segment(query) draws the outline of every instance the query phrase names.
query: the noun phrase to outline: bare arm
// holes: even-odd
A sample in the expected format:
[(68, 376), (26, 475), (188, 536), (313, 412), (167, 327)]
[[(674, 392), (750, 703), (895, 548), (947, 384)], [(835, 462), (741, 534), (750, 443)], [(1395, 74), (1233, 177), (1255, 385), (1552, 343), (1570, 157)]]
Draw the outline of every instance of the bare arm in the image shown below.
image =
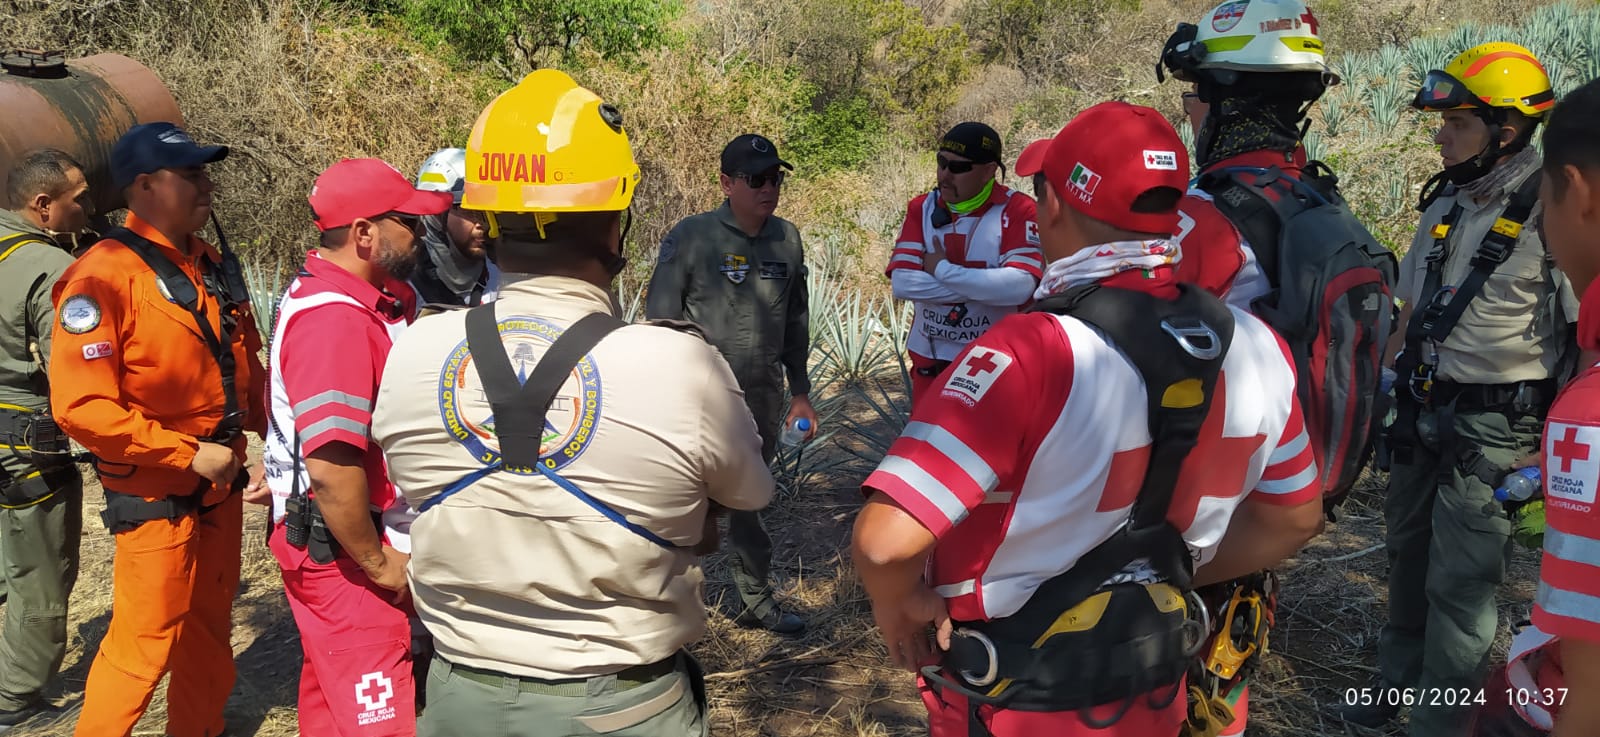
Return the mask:
[(931, 660), (934, 652), (925, 628), (934, 625), (939, 647), (948, 649), (952, 627), (942, 597), (927, 587), (921, 576), (937, 539), (930, 531), (884, 493), (874, 492), (856, 520), (852, 549), (853, 561), (871, 602), (875, 619), (892, 660), (897, 666), (911, 670)]
[(1297, 551), (1317, 533), (1322, 520), (1322, 499), (1317, 497), (1300, 505), (1289, 506), (1246, 500), (1235, 510), (1226, 533), (1220, 543), (1216, 554), (1210, 561), (1195, 572), (1194, 585), (1199, 586), (1230, 580), (1274, 566)]
[(391, 590), (402, 590), (406, 587), (405, 568), (407, 556), (384, 546), (372, 521), (369, 504), (369, 492), (364, 462), (364, 451), (343, 442), (329, 442), (311, 453), (305, 460), (318, 507), (330, 532), (347, 554), (356, 561), (373, 581)]

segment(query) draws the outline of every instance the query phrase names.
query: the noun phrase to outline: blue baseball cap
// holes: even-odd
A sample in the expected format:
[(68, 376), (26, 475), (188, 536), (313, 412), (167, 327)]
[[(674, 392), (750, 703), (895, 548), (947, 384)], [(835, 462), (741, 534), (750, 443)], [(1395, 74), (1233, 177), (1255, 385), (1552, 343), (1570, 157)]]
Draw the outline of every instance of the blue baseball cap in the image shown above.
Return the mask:
[(113, 187), (119, 191), (129, 186), (139, 175), (153, 173), (161, 169), (190, 167), (218, 162), (229, 156), (229, 148), (225, 146), (200, 146), (181, 128), (168, 121), (135, 125), (114, 144), (110, 157), (110, 168)]

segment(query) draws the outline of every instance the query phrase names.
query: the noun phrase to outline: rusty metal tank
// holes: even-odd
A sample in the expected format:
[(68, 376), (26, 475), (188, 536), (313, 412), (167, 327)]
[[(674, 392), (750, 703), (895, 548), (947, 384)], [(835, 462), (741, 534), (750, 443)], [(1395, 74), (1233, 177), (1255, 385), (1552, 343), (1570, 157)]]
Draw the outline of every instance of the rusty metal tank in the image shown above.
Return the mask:
[(3, 194), (9, 171), (18, 157), (38, 147), (54, 147), (70, 154), (84, 166), (98, 213), (104, 214), (125, 206), (121, 192), (111, 189), (108, 163), (111, 145), (135, 124), (164, 121), (184, 123), (172, 93), (151, 70), (129, 57), (106, 53), (66, 61), (61, 53), (24, 50), (0, 55), (0, 187)]

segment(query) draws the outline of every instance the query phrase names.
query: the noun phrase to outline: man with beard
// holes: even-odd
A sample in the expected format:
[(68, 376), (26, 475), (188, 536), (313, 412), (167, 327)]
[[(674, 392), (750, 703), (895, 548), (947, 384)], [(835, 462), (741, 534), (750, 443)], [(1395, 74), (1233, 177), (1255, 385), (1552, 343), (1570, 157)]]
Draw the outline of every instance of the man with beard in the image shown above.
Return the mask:
[[(688, 217), (676, 224), (662, 242), (647, 296), (647, 314), (650, 319), (688, 320), (700, 324), (731, 366), (762, 436), (763, 457), (769, 462), (775, 457), (779, 433), (803, 418), (810, 424), (805, 439), (815, 436), (818, 419), (808, 397), (809, 328), (807, 274), (801, 237), (793, 224), (774, 215), (789, 163), (780, 158), (772, 141), (759, 134), (741, 134), (722, 151), (720, 183), (726, 201), (716, 210)], [(772, 594), (769, 578), (772, 542), (756, 511), (736, 511), (729, 514), (730, 569), (743, 606), (735, 621), (744, 627), (759, 627), (785, 635), (804, 630), (804, 619), (782, 610)], [(783, 411), (784, 377), (792, 397), (787, 415)]]
[(471, 307), (493, 300), (499, 284), (499, 270), (490, 259), (487, 225), (482, 213), (461, 208), (465, 178), (465, 150), (461, 148), (445, 148), (437, 151), (424, 162), (417, 175), (417, 189), (451, 193), (453, 205), (445, 215), (423, 216), (417, 269), (410, 282), (423, 304)]
[(995, 174), (1003, 170), (1001, 136), (986, 124), (969, 120), (952, 127), (940, 140), (936, 157), (937, 188), (911, 198), (886, 271), (895, 298), (914, 302), (915, 317), (907, 339), (912, 401), (921, 401), (956, 354), (1007, 314), (1014, 314), (1029, 301), (1043, 270), (1033, 199), (998, 182)]
[(321, 239), (282, 299), (269, 355), (271, 428), (264, 457), (274, 510), (269, 545), (278, 561), (304, 650), (299, 699), (299, 723), (302, 734), (372, 737), (415, 734), (415, 704), (406, 573), (410, 511), (389, 479), (382, 452), (370, 437), (371, 411), (393, 339), (409, 324), (415, 306), (403, 281), (414, 270), (420, 217), (441, 215), (451, 206), (448, 194), (415, 190), (399, 170), (377, 159), (345, 159), (326, 170), (314, 184), (309, 200)]

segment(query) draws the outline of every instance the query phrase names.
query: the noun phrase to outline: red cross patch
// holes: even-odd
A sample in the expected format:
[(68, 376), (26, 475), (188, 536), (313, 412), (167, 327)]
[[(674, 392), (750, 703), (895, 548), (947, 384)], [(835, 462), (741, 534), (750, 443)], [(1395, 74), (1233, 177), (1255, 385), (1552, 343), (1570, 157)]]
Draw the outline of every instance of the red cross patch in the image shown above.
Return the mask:
[(1546, 496), (1553, 500), (1563, 500), (1587, 506), (1593, 505), (1597, 499), (1596, 488), (1600, 480), (1600, 454), (1594, 446), (1600, 445), (1600, 427), (1552, 421), (1548, 423), (1545, 439)]

